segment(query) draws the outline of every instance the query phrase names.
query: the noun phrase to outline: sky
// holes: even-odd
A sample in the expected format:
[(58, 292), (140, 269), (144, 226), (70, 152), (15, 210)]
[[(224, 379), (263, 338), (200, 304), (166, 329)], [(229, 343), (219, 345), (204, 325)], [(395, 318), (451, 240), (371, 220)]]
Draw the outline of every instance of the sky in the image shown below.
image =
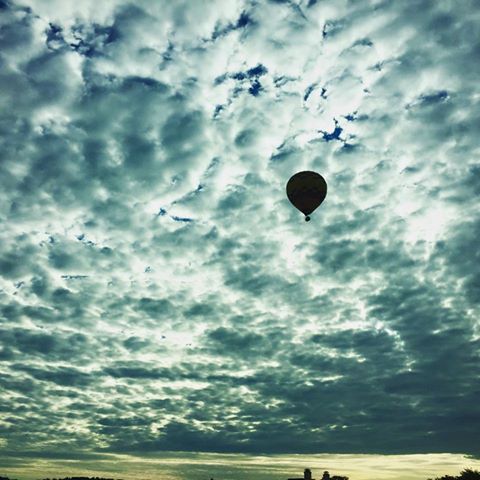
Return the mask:
[[(310, 465), (350, 474), (352, 479), (425, 478), (480, 465), (480, 202), (480, 91), (480, 9), (477, 0), (150, 0), (0, 0), (0, 469), (0, 474), (40, 478), (47, 469), (110, 471), (120, 465), (137, 478), (195, 478), (183, 465), (223, 465), (222, 478), (284, 478), (275, 465), (298, 475)], [(328, 195), (308, 224), (288, 200), (284, 188), (291, 175), (302, 170), (315, 170), (327, 179)], [(196, 479), (210, 475), (199, 469)]]

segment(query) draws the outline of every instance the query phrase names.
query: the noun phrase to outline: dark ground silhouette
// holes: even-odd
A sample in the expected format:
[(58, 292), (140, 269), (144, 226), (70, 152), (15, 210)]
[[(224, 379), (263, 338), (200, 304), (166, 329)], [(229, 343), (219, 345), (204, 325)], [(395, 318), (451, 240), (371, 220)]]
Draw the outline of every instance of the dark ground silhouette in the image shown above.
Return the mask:
[[(480, 471), (469, 469), (464, 469), (459, 475), (455, 476), (450, 475), (446, 475), (432, 479), (429, 478), (428, 480), (480, 480)], [(123, 479), (118, 479), (98, 477), (75, 476), (71, 477), (64, 477), (44, 478), (41, 480), (121, 480)], [(348, 477), (339, 476), (335, 475), (330, 476), (329, 472), (324, 472), (321, 480), (348, 480)], [(313, 480), (311, 477), (311, 473), (309, 469), (306, 469), (304, 473), (304, 478), (298, 480), (304, 480), (305, 478)], [(0, 480), (17, 480), (4, 476), (0, 476)]]

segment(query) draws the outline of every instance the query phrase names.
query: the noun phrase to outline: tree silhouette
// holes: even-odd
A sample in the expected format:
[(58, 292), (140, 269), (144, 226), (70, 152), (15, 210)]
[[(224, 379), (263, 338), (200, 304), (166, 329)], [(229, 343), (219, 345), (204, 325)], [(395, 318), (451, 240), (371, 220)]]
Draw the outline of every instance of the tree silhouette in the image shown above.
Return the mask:
[[(480, 471), (469, 469), (464, 469), (458, 476), (446, 475), (445, 475), (441, 477), (437, 477), (433, 480), (480, 480)], [(431, 480), (433, 479), (429, 479), (427, 480)]]

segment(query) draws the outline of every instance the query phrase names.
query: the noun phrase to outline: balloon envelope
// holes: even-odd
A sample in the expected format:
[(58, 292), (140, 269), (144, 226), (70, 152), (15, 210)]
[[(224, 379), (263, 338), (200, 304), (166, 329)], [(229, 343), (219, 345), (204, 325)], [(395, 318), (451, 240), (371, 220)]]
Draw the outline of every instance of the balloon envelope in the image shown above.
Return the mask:
[(327, 193), (327, 185), (325, 179), (318, 173), (311, 171), (303, 171), (297, 173), (291, 177), (287, 183), (286, 188), (287, 197), (293, 205), (305, 215), (307, 221), (311, 218), (307, 217), (324, 201)]

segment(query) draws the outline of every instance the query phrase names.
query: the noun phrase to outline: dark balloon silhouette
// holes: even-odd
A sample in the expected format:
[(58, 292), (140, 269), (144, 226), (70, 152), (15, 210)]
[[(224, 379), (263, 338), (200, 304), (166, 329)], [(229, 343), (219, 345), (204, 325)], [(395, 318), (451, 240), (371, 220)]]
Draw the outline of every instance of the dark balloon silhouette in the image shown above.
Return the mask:
[(311, 171), (303, 171), (297, 173), (291, 177), (287, 183), (286, 188), (287, 197), (293, 205), (305, 215), (305, 221), (310, 221), (310, 215), (325, 199), (327, 192), (327, 184), (324, 178), (318, 173)]

